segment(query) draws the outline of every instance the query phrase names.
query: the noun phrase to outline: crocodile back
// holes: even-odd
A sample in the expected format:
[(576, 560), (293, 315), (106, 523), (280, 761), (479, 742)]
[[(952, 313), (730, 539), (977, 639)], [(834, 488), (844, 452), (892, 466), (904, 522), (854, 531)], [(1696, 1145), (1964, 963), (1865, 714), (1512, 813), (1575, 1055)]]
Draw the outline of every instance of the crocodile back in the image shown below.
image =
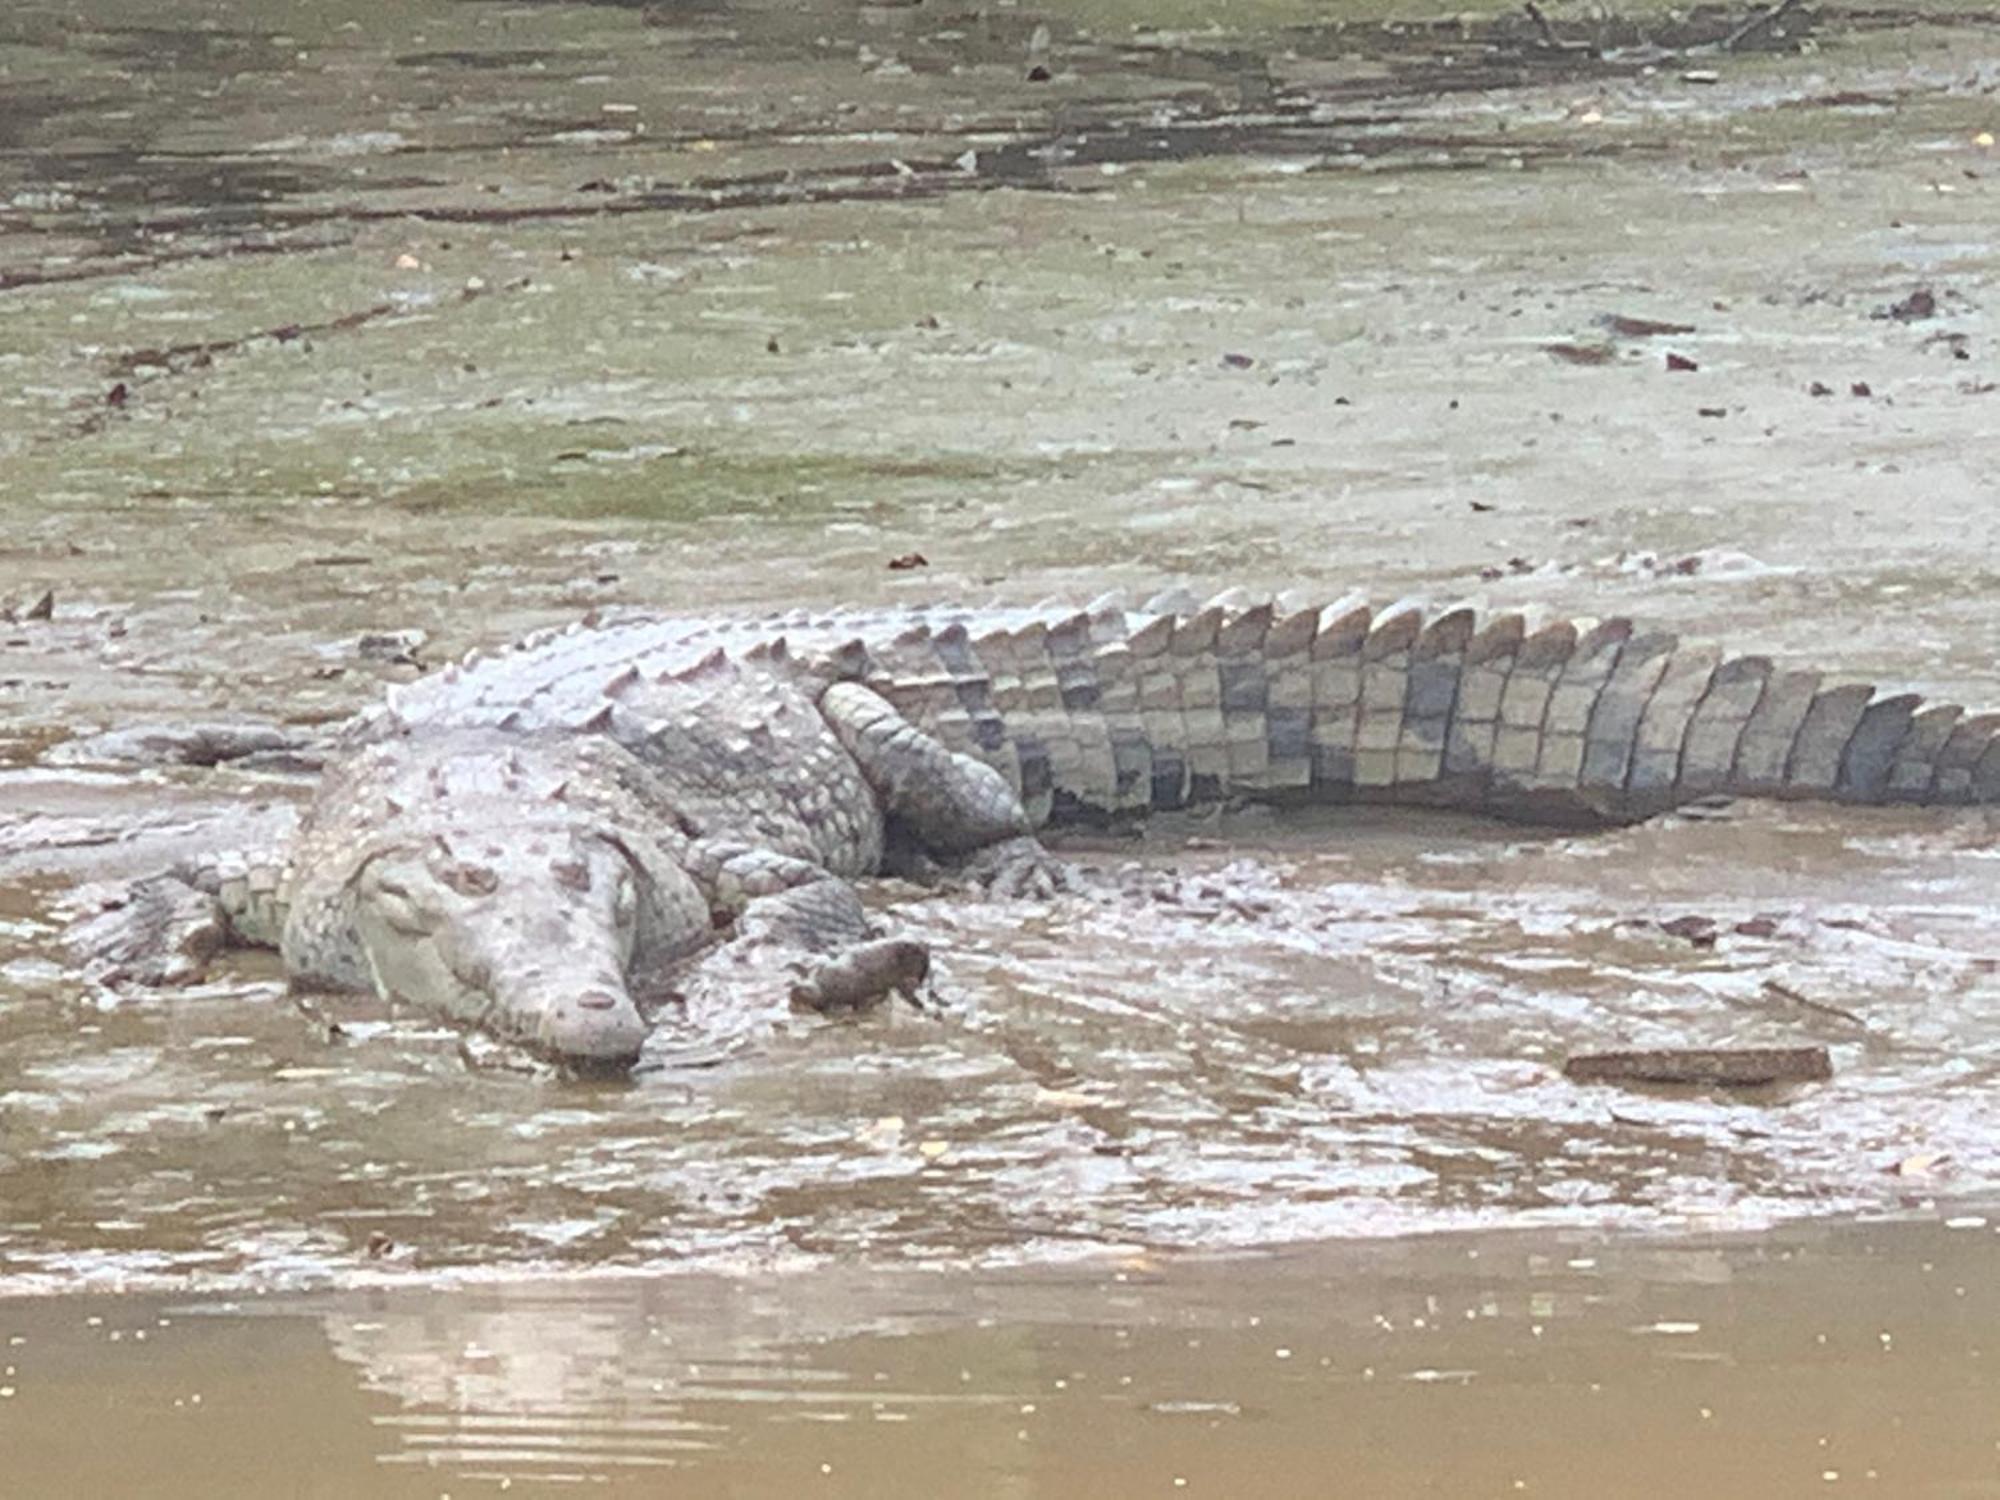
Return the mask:
[(1620, 619), (1530, 625), (1520, 614), (1477, 615), (1471, 608), (1257, 600), (1233, 593), (1207, 602), (1165, 594), (1134, 610), (1108, 598), (1086, 608), (929, 608), (696, 619), (617, 614), (532, 638), (409, 684), (348, 730), (363, 740), (407, 725), (604, 728), (608, 705), (633, 681), (668, 679), (754, 658), (812, 685), (860, 680), (953, 749), (992, 764), (1016, 788), (1037, 824), (1116, 817), (1228, 798), (1422, 803), (1555, 823), (1633, 821), (1709, 795), (1746, 795), (1941, 804), (2000, 802), (2000, 716), (1826, 678), (1755, 655), (1734, 656)]

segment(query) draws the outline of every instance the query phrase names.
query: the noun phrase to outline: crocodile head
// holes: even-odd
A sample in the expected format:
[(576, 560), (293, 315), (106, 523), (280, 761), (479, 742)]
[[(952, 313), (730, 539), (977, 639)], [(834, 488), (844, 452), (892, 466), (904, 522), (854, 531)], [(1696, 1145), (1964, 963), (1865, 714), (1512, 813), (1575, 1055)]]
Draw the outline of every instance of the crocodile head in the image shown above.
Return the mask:
[(615, 746), (480, 731), (369, 745), (344, 761), (323, 786), (293, 859), (303, 872), (282, 944), (290, 970), (334, 985), (372, 988), (386, 1001), (515, 1041), (582, 1071), (614, 1071), (634, 1061), (648, 1032), (647, 1011), (679, 963), (716, 940), (708, 901), (684, 868), (686, 841), (630, 756)]
[(707, 905), (678, 865), (641, 855), (622, 839), (586, 828), (514, 826), (437, 834), (421, 844), (394, 844), (365, 861), (351, 882), (353, 930), (375, 989), (385, 998), (514, 1040), (581, 1071), (618, 1071), (635, 1061), (650, 1027), (633, 993), (635, 972), (654, 968), (658, 956), (693, 951), (712, 937)]

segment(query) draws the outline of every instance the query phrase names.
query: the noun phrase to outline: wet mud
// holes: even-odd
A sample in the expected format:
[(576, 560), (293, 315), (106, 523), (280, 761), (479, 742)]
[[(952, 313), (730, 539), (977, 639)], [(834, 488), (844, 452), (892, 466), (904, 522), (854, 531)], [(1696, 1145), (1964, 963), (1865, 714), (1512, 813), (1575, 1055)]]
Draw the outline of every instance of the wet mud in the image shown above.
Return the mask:
[[(275, 1357), (324, 1388), (339, 1460), (397, 1482), (548, 1472), (466, 1435), (609, 1400), (615, 1451), (676, 1464), (687, 1441), (728, 1447), (744, 1410), (647, 1410), (639, 1379), (668, 1379), (631, 1351), (672, 1321), (647, 1294), (549, 1294), (607, 1340), (553, 1390), (506, 1351), (553, 1342), (509, 1294), (443, 1290), (482, 1277), (714, 1274), (739, 1297), (769, 1282), (775, 1333), (693, 1332), (804, 1440), (826, 1371), (888, 1361), (878, 1289), (841, 1329), (806, 1328), (816, 1276), (917, 1265), (941, 1308), (913, 1387), (971, 1372), (964, 1411), (866, 1419), (920, 1443), (989, 1445), (996, 1492), (1067, 1493), (1017, 1460), (1018, 1378), (1074, 1363), (1114, 1380), (1099, 1267), (1239, 1254), (1302, 1329), (1346, 1327), (1270, 1247), (1460, 1230), (1404, 1267), (1392, 1247), (1353, 1251), (1362, 1286), (1472, 1290), (1435, 1259), (1607, 1230), (1760, 1231), (1807, 1217), (1978, 1218), (2000, 1187), (1990, 1128), (2000, 1064), (1991, 819), (1790, 805), (1539, 836), (1433, 816), (1254, 813), (1071, 841), (1082, 888), (1050, 903), (966, 902), (884, 883), (884, 918), (932, 942), (952, 1010), (782, 1031), (758, 1056), (588, 1087), (468, 1067), (457, 1037), (403, 1016), (302, 1013), (268, 961), (172, 996), (93, 989), (55, 940), (78, 885), (153, 869), (179, 853), (282, 837), (307, 778), (198, 768), (78, 764), (63, 747), (106, 728), (242, 716), (323, 726), (429, 665), (605, 604), (717, 609), (1094, 596), (1182, 581), (1634, 616), (1733, 646), (1976, 704), (1999, 702), (1994, 191), (2000, 48), (1989, 14), (1941, 5), (1752, 9), (816, 5), (806, 8), (342, 2), (272, 18), (269, 7), (21, 1), (0, 18), (0, 1292), (308, 1292), (323, 1323), (181, 1320), (175, 1303), (104, 1303), (211, 1329), (228, 1359), (290, 1329)], [(1395, 1465), (1431, 1397), (1479, 1393), (1540, 1350), (1542, 1291), (1500, 1295), (1508, 1338), (1400, 1365), (1357, 1491), (1610, 1493), (1619, 1477), (1547, 1451), (1515, 1470)], [(1316, 1468), (1303, 1414), (1328, 1398), (1245, 1373), (1241, 1389), (1157, 1391), (1123, 1420), (1118, 1475), (1203, 1478), (1162, 1433), (1201, 1426), (1202, 1453), (1260, 1411), (1290, 1435), (1271, 1450)], [(1789, 1091), (1632, 1090), (1562, 1076), (1566, 1057), (1631, 1047), (1826, 1046), (1834, 1077)], [(1562, 1376), (1577, 1401), (1668, 1386), (1692, 1410), (1703, 1371), (1799, 1373), (1793, 1303), (1750, 1301), (1712, 1365), (1588, 1358)], [(1991, 1239), (1918, 1225), (1858, 1241), (1928, 1297), (1932, 1264), (1990, 1282)], [(1871, 1467), (1807, 1449), (1823, 1402), (1777, 1417), (1765, 1487), (1791, 1494)], [(1242, 1334), (1232, 1271), (1195, 1270), (1166, 1304)], [(1734, 1241), (1706, 1264), (1753, 1280), (1819, 1231)], [(79, 1370), (115, 1371), (68, 1322), (31, 1331)], [(847, 1484), (848, 1458), (770, 1447), (771, 1463)], [(1590, 1250), (1647, 1300), (1637, 1241)], [(1932, 1475), (1991, 1479), (1970, 1450), (1935, 1441)], [(0, 1424), (66, 1389), (14, 1374)], [(1827, 1306), (1866, 1281), (1849, 1258), (1811, 1288)]]

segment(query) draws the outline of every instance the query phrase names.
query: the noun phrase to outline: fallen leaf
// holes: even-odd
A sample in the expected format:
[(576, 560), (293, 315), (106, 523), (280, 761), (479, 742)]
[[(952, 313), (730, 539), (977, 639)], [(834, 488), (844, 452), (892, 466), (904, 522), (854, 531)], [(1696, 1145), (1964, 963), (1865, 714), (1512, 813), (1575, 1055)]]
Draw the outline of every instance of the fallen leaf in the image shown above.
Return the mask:
[(943, 1159), (949, 1152), (950, 1148), (948, 1142), (938, 1139), (929, 1139), (920, 1143), (918, 1149), (920, 1155), (933, 1162)]
[(1911, 322), (1927, 319), (1935, 315), (1937, 310), (1937, 297), (1928, 287), (1917, 289), (1900, 301), (1891, 305), (1878, 316), (1901, 322)]
[(887, 568), (892, 571), (907, 571), (928, 566), (928, 559), (919, 552), (913, 551), (890, 559), (887, 564)]
[(1699, 369), (1698, 362), (1676, 353), (1670, 352), (1665, 357), (1665, 367), (1670, 372), (1693, 372)]
[(1233, 369), (1247, 369), (1253, 367), (1255, 363), (1254, 358), (1243, 353), (1224, 353), (1221, 359), (1222, 366)]
[(1717, 924), (1714, 919), (1698, 915), (1688, 915), (1660, 922), (1659, 928), (1667, 934), (1684, 939), (1696, 947), (1711, 948), (1715, 945)]

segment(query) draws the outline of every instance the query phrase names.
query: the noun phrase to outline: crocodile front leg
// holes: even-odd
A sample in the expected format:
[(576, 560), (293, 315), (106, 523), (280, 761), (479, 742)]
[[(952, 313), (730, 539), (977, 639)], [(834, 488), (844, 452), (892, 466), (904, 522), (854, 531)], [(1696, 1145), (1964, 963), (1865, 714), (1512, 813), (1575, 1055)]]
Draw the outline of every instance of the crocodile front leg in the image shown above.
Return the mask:
[(180, 866), (171, 872), (134, 881), (70, 924), (63, 940), (82, 960), (88, 976), (107, 985), (177, 986), (200, 982), (217, 954), (230, 947), (276, 948), (283, 921), (281, 865), (234, 852)]
[(700, 842), (689, 850), (691, 873), (708, 894), (716, 922), (727, 930), (726, 939), (670, 982), (682, 1003), (684, 1027), (706, 1041), (747, 1032), (799, 1006), (824, 1012), (866, 1008), (896, 992), (913, 999), (929, 968), (928, 949), (913, 940), (881, 937), (850, 883), (807, 861), (747, 846)]

